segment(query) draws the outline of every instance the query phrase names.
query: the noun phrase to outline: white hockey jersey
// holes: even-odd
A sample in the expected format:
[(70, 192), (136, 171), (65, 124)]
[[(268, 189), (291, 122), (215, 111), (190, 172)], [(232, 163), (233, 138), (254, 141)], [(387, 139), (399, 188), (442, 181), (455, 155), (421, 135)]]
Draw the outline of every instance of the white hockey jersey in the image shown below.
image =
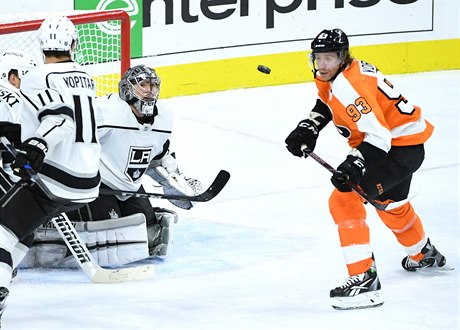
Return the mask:
[(159, 100), (156, 106), (159, 112), (154, 118), (154, 124), (142, 124), (138, 122), (129, 105), (117, 95), (112, 94), (105, 97), (96, 99), (95, 103), (99, 111), (97, 125), (101, 148), (101, 159), (100, 170), (103, 183), (113, 189), (120, 190), (137, 191), (141, 185), (141, 178), (153, 158), (163, 152), (164, 145), (169, 138), (172, 130), (173, 118), (171, 111), (167, 110), (165, 104)]
[(39, 175), (54, 195), (71, 200), (95, 199), (99, 192), (100, 177), (99, 170), (100, 146), (96, 131), (96, 110), (93, 104), (95, 97), (95, 84), (90, 75), (82, 70), (78, 64), (70, 61), (43, 65), (31, 69), (21, 82), (21, 92), (27, 106), (21, 119), (23, 139), (34, 136), (44, 139), (48, 145), (48, 152)]
[(15, 87), (7, 82), (0, 80), (0, 121), (5, 121), (13, 123), (19, 123), (23, 110), (24, 104), (19, 94), (19, 90)]
[[(20, 119), (22, 115), (24, 107), (25, 106), (18, 89), (9, 83), (2, 80), (0, 80), (0, 121), (13, 123), (18, 124), (20, 123)], [(10, 182), (14, 182), (19, 181), (19, 177), (13, 174), (9, 164), (4, 164), (4, 156), (0, 154), (0, 165), (8, 176), (9, 180), (2, 177), (3, 173), (0, 173), (0, 189), (4, 192), (9, 189), (10, 185), (9, 181)]]

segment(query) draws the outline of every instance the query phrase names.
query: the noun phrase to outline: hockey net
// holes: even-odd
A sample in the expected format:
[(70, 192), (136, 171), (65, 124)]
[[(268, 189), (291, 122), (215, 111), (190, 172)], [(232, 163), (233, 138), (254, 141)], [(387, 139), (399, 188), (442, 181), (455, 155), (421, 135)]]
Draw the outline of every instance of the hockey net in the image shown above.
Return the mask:
[(79, 41), (73, 59), (92, 75), (96, 83), (97, 92), (98, 96), (116, 92), (120, 76), (130, 67), (130, 17), (124, 10), (110, 10), (108, 11), (83, 11), (40, 13), (26, 13), (14, 15), (0, 15), (0, 53), (9, 50), (20, 50), (27, 53), (35, 58), (37, 64), (43, 64), (43, 56), (40, 49), (38, 38), (38, 29), (45, 18), (52, 16), (67, 16), (75, 24), (78, 34)]

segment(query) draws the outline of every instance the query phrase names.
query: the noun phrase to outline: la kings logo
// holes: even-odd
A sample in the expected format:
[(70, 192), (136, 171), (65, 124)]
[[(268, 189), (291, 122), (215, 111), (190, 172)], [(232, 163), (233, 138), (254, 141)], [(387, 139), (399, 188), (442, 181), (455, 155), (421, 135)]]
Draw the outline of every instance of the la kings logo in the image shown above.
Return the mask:
[(149, 163), (151, 151), (151, 148), (131, 147), (130, 150), (128, 161), (125, 171), (125, 175), (133, 181), (137, 181), (143, 175), (147, 168)]

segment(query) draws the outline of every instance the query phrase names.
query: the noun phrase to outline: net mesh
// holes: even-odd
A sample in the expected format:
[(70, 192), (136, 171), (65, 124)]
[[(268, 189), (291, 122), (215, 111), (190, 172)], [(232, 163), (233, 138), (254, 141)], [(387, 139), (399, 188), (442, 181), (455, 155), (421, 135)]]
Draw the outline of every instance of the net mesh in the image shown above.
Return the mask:
[[(91, 23), (75, 24), (78, 34), (78, 45), (73, 55), (74, 61), (82, 65), (83, 69), (91, 74), (96, 83), (97, 95), (99, 96), (117, 92), (117, 85), (120, 78), (121, 68), (121, 20), (108, 20), (103, 22)], [(0, 52), (8, 50), (20, 50), (26, 52), (35, 59), (37, 64), (43, 64), (43, 56), (41, 52), (38, 37), (39, 23), (33, 31), (21, 32), (10, 32), (5, 34), (2, 28), (6, 23), (27, 22), (43, 19), (50, 16), (50, 14), (33, 13), (22, 16), (4, 16), (0, 15)], [(64, 16), (75, 15), (82, 13), (88, 14), (88, 12), (75, 12), (58, 13), (54, 13), (55, 16), (64, 15)]]

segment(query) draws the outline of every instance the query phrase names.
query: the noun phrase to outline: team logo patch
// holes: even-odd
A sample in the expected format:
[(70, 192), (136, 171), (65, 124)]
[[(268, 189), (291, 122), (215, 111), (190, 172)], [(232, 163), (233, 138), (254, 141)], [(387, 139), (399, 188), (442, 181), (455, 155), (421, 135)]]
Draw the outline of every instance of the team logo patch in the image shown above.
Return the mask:
[(132, 147), (131, 146), (128, 161), (125, 171), (125, 175), (133, 181), (133, 182), (139, 180), (147, 169), (150, 160), (151, 148)]
[(349, 138), (351, 136), (351, 132), (347, 127), (338, 125), (334, 125), (336, 126), (336, 128), (340, 134), (346, 138)]

